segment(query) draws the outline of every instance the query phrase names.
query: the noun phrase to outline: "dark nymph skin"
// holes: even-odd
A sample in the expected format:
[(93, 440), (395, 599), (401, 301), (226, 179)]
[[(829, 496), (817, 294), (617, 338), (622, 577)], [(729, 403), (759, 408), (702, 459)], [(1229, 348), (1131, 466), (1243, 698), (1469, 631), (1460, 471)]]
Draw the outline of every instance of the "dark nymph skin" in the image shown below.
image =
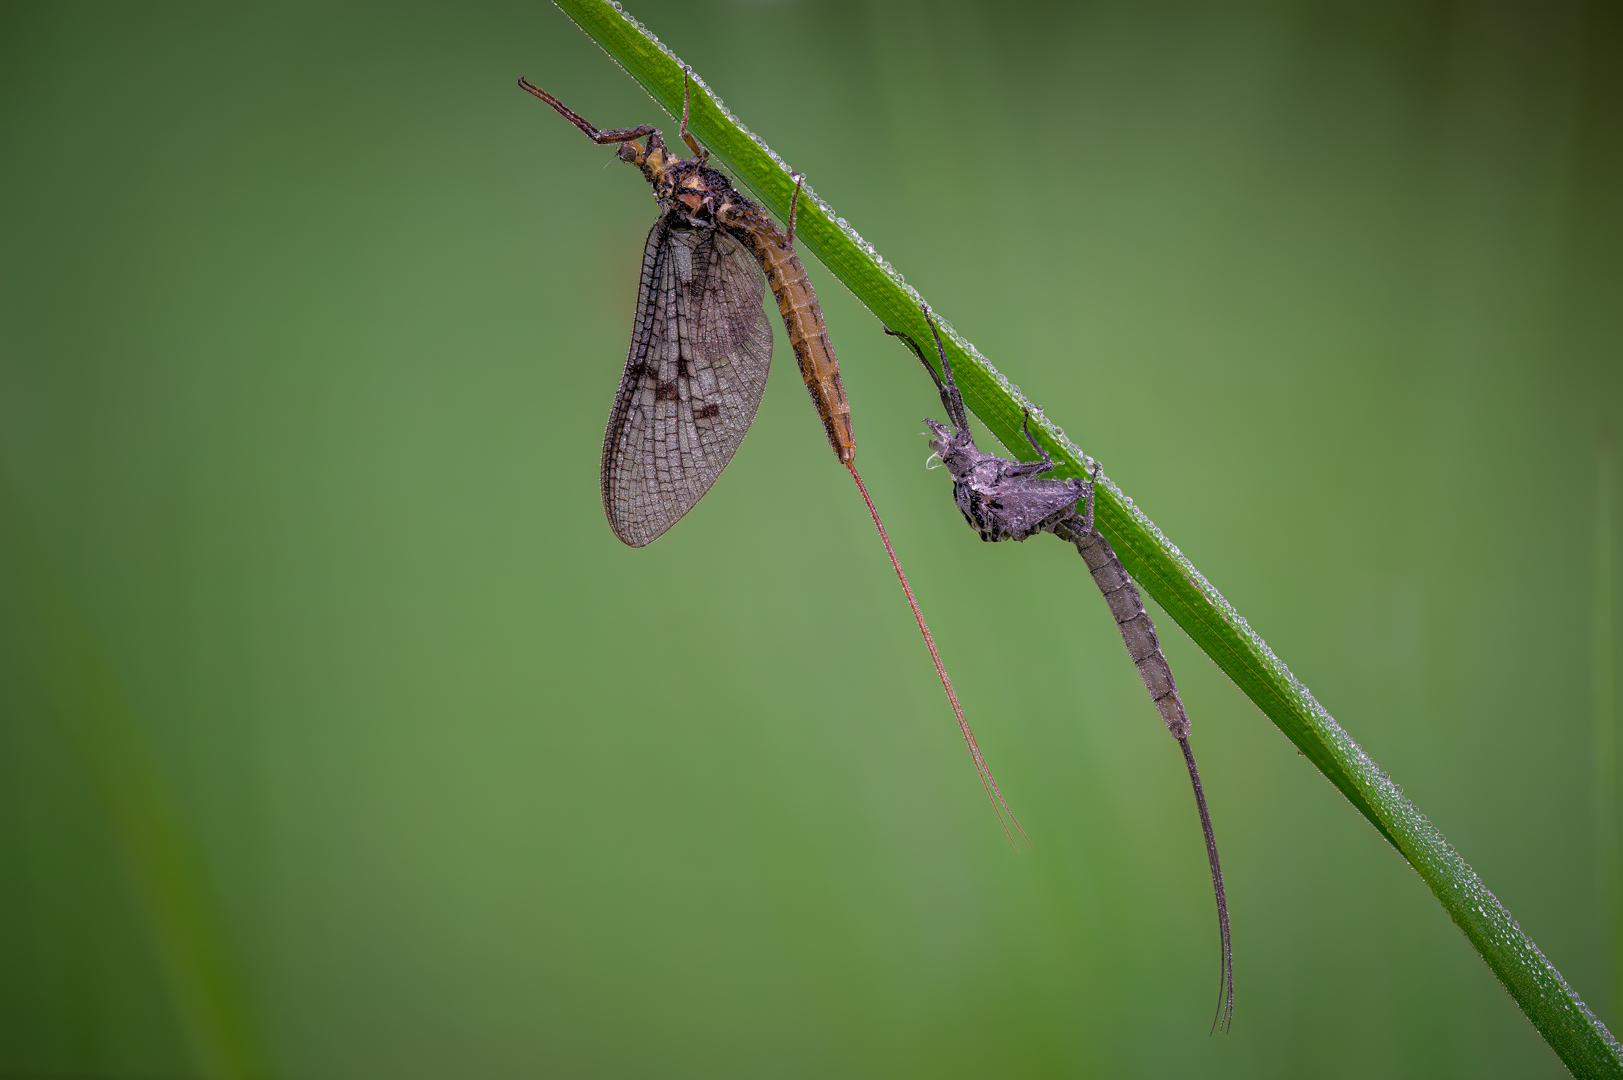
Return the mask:
[(1232, 953), (1223, 877), (1203, 788), (1189, 741), (1190, 723), (1151, 620), (1135, 586), (1105, 537), (1093, 527), (1096, 468), (1090, 479), (1042, 477), (1055, 463), (1030, 433), (1028, 412), (1022, 430), (1039, 459), (1022, 463), (981, 451), (974, 441), (963, 402), (933, 318), (921, 305), (935, 341), (941, 370), (939, 377), (913, 338), (887, 329), (910, 346), (934, 381), (951, 425), (926, 418), (932, 434), (929, 446), (952, 478), (955, 504), (984, 541), (1023, 540), (1049, 532), (1075, 546), (1103, 594), (1144, 685), (1168, 729), (1180, 745), (1195, 796), (1206, 845), (1219, 922), (1222, 958), (1219, 1003), (1212, 1030), (1229, 1030), (1233, 1008)]

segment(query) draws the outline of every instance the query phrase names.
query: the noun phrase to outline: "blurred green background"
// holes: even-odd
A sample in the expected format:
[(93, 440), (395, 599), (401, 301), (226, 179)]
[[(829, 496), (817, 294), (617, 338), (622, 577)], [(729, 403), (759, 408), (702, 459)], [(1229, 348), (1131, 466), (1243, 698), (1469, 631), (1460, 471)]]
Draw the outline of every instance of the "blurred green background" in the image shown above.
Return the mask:
[[(940, 406), (913, 360), (819, 267), (813, 267), (852, 398), (862, 464), (992, 765), (1037, 847), (1015, 856), (1001, 838), (860, 500), (825, 445), (784, 344), (754, 432), (711, 495), (656, 546), (626, 550), (603, 523), (595, 484), (601, 429), (623, 359), (641, 240), (655, 213), (645, 182), (513, 85), (524, 73), (603, 127), (670, 121), (553, 7), (534, 3), (7, 6), (0, 47), (0, 1077), (1052, 1076), (1556, 1076), (1563, 1069), (1403, 861), (1169, 622), (1161, 628), (1189, 708), (1230, 887), (1239, 1000), (1233, 1037), (1207, 1038), (1218, 966), (1209, 884), (1185, 774), (1075, 553), (1056, 541), (984, 546), (962, 522), (917, 433)], [(1532, 0), (967, 4), (640, 1), (632, 9), (1131, 494), (1442, 829), (1602, 1018), (1618, 1026), (1598, 864), (1594, 761), (1599, 433), (1623, 418), (1623, 36), (1613, 7)]]

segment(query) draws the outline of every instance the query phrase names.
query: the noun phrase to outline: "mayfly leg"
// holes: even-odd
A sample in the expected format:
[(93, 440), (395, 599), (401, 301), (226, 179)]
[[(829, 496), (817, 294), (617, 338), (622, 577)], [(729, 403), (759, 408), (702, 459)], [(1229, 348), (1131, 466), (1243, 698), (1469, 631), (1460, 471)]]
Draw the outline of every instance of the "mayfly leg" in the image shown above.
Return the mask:
[(604, 131), (598, 129), (566, 106), (554, 96), (520, 77), (517, 83), (524, 89), (548, 104), (596, 143), (603, 145), (627, 142), (656, 133), (657, 129), (651, 125), (641, 125), (635, 128)]
[[(952, 378), (945, 351), (937, 334), (937, 343), (942, 370), (946, 377), (946, 382), (931, 365), (919, 345), (909, 334), (886, 327), (883, 332), (904, 342), (920, 361), (935, 385), (951, 422), (959, 431), (968, 432), (968, 422), (961, 397), (952, 383)], [(932, 320), (930, 324), (933, 333), (935, 328)]]
[(684, 65), (684, 90), (683, 107), (679, 135), (701, 164), (708, 163), (709, 151), (698, 143), (689, 130), (689, 123), (691, 92), (691, 70)]
[(795, 190), (792, 194), (788, 219), (786, 239), (786, 244), (792, 248), (794, 239), (798, 204), (805, 176), (796, 171), (792, 175), (796, 182)]

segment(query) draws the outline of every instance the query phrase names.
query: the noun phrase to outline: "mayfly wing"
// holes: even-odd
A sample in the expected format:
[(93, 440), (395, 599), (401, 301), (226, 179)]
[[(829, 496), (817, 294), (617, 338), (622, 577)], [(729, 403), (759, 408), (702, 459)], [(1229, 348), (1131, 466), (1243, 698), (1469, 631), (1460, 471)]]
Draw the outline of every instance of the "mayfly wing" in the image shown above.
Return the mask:
[(770, 364), (773, 339), (763, 306), (763, 280), (753, 255), (742, 244), (721, 230), (677, 228), (663, 219), (652, 228), (646, 245), (630, 349), (604, 438), (600, 487), (606, 514), (616, 536), (630, 546), (645, 546), (667, 531), (708, 491), (741, 443), (761, 402)]

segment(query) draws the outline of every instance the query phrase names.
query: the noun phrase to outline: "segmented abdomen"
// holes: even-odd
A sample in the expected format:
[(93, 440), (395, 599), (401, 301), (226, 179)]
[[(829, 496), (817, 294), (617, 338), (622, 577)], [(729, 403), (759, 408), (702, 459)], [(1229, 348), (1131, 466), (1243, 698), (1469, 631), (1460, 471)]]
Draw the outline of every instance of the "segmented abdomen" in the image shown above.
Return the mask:
[(1180, 739), (1188, 738), (1190, 725), (1169, 666), (1160, 648), (1153, 622), (1144, 607), (1137, 589), (1108, 542), (1096, 528), (1082, 533), (1080, 517), (1060, 524), (1053, 529), (1056, 535), (1076, 546), (1104, 596), (1139, 674), (1171, 734)]
[(804, 381), (821, 420), (832, 449), (844, 465), (854, 460), (854, 440), (849, 407), (841, 381), (837, 359), (830, 343), (818, 301), (804, 266), (775, 225), (763, 215), (753, 215), (735, 227), (754, 253), (773, 292)]

